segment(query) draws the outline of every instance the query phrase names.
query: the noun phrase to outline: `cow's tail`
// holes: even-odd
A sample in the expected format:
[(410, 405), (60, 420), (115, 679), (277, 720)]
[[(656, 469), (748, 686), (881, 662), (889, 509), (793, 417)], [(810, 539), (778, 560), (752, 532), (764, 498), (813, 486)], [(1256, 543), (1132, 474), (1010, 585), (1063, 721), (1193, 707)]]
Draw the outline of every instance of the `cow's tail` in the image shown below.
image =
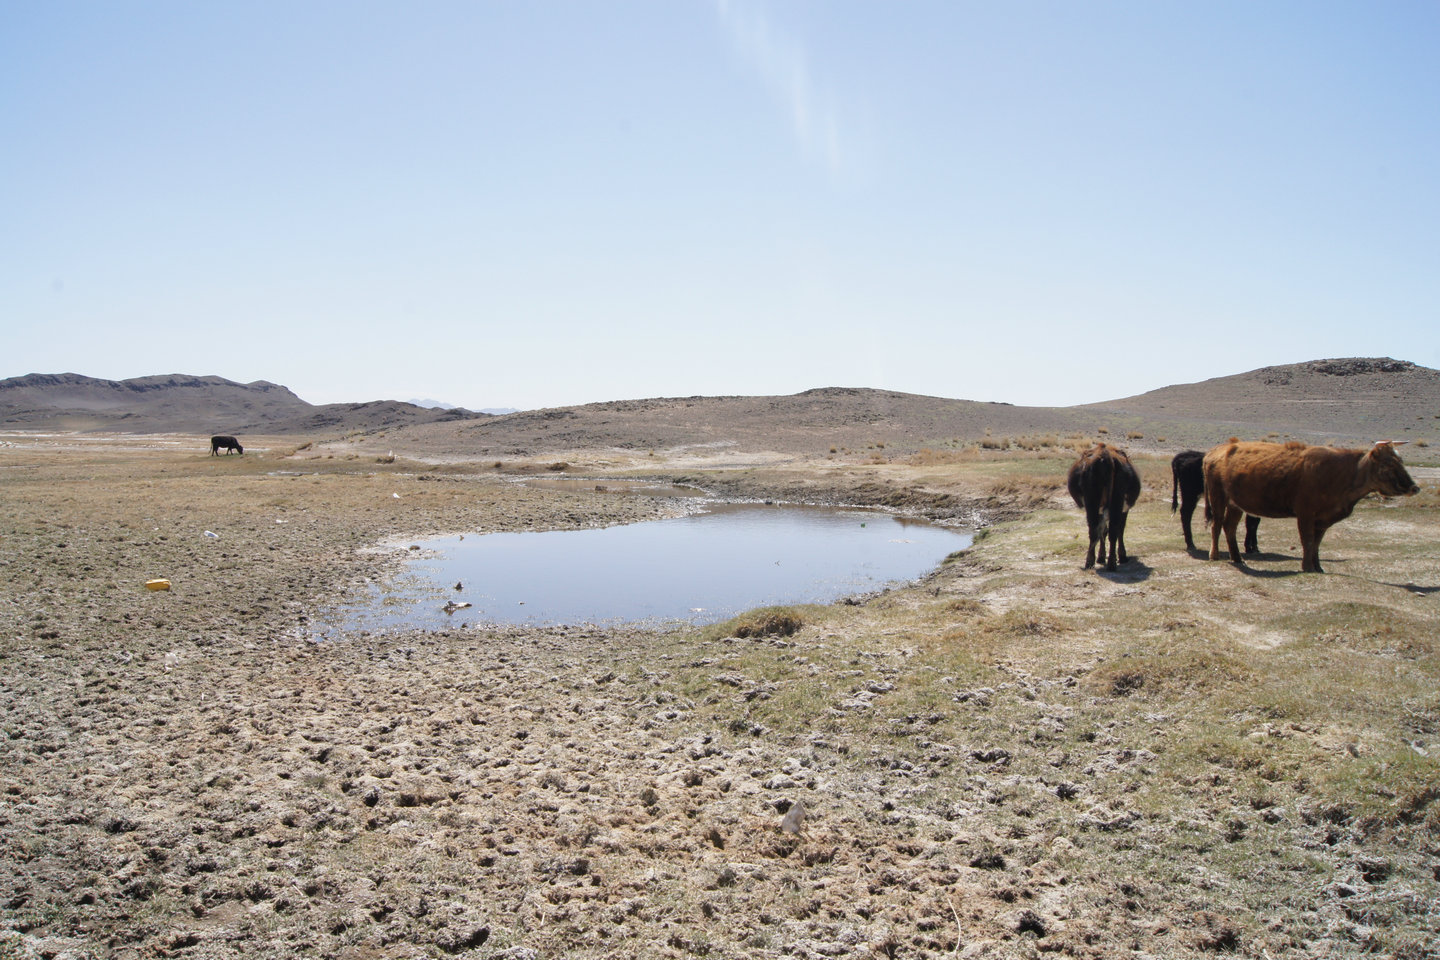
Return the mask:
[(1096, 488), (1101, 491), (1100, 509), (1103, 514), (1108, 512), (1113, 497), (1117, 470), (1114, 459), (1107, 455), (1096, 458), (1095, 465)]
[(1178, 508), (1178, 483), (1179, 471), (1177, 466), (1172, 461), (1172, 514), (1176, 512)]

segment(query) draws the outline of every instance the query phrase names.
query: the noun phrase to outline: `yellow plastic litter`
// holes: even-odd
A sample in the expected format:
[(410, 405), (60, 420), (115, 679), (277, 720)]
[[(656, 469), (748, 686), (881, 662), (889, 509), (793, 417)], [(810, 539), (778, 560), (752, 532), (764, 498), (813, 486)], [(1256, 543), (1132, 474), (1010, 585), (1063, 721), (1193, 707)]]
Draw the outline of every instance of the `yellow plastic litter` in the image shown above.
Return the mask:
[(147, 581), (145, 585), (147, 589), (154, 591), (169, 590), (171, 586), (170, 580), (161, 578), (162, 579), (154, 579)]

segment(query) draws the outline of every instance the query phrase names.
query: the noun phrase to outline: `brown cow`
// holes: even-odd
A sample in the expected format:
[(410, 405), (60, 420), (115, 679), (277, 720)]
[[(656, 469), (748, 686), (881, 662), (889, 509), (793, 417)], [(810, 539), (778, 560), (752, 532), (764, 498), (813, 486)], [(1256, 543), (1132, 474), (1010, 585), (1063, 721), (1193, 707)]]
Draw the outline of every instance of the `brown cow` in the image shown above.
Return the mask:
[[(1135, 504), (1141, 491), (1141, 480), (1124, 451), (1102, 442), (1083, 453), (1071, 467), (1067, 477), (1067, 488), (1076, 504), (1086, 511), (1089, 543), (1084, 569), (1092, 568), (1097, 561), (1096, 548), (1098, 543), (1107, 570), (1114, 571), (1118, 563), (1128, 562), (1123, 539), (1129, 508)], [(1105, 557), (1105, 541), (1109, 537), (1109, 554)]]
[[(1203, 453), (1195, 450), (1186, 450), (1175, 455), (1172, 461), (1172, 513), (1179, 510), (1187, 550), (1195, 551), (1197, 547), (1192, 535), (1192, 520), (1195, 508), (1204, 492)], [(1260, 518), (1252, 515), (1246, 515), (1245, 554), (1258, 554), (1258, 529)], [(1211, 518), (1207, 507), (1205, 520), (1209, 523)]]
[(1377, 442), (1370, 450), (1342, 449), (1298, 443), (1241, 442), (1234, 438), (1211, 449), (1203, 459), (1207, 508), (1213, 518), (1210, 560), (1219, 559), (1219, 537), (1223, 525), (1232, 562), (1242, 563), (1236, 540), (1238, 521), (1244, 513), (1270, 518), (1296, 517), (1303, 550), (1302, 567), (1303, 572), (1321, 572), (1318, 546), (1327, 528), (1349, 516), (1358, 500), (1374, 491), (1386, 496), (1412, 495), (1420, 490), (1404, 468), (1391, 440)]

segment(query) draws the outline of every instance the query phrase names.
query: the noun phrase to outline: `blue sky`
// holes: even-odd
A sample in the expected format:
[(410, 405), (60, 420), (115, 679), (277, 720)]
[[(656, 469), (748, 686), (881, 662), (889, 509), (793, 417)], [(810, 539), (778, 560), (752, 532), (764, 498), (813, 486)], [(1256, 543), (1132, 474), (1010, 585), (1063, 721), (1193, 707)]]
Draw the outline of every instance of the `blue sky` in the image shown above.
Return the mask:
[(1065, 3), (634, 0), (623, 2), (0, 3), (0, 377), (69, 371), (111, 379), (179, 372), (283, 383), (311, 402), (427, 397), (472, 407), (537, 407), (650, 396), (787, 394), (818, 386), (868, 386), (949, 397), (1057, 406), (1104, 400), (1279, 363), (1338, 356), (1390, 356), (1440, 368), (1440, 3)]

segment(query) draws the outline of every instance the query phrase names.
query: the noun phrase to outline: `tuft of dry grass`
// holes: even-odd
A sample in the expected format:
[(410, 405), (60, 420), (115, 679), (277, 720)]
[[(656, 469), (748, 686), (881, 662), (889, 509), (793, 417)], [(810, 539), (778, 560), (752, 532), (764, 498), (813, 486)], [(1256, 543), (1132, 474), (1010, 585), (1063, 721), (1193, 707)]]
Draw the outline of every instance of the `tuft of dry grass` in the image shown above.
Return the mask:
[(739, 638), (792, 637), (805, 626), (805, 619), (799, 609), (792, 607), (767, 607), (750, 611), (707, 629), (707, 635), (733, 636)]
[(1224, 641), (1198, 641), (1193, 635), (1177, 637), (1173, 634), (1161, 639), (1149, 639), (1108, 658), (1087, 675), (1084, 681), (1086, 687), (1106, 696), (1125, 696), (1136, 693), (1168, 699), (1180, 696), (1191, 696), (1223, 689), (1230, 691), (1247, 688), (1256, 678), (1255, 670), (1248, 666), (1243, 651)]

